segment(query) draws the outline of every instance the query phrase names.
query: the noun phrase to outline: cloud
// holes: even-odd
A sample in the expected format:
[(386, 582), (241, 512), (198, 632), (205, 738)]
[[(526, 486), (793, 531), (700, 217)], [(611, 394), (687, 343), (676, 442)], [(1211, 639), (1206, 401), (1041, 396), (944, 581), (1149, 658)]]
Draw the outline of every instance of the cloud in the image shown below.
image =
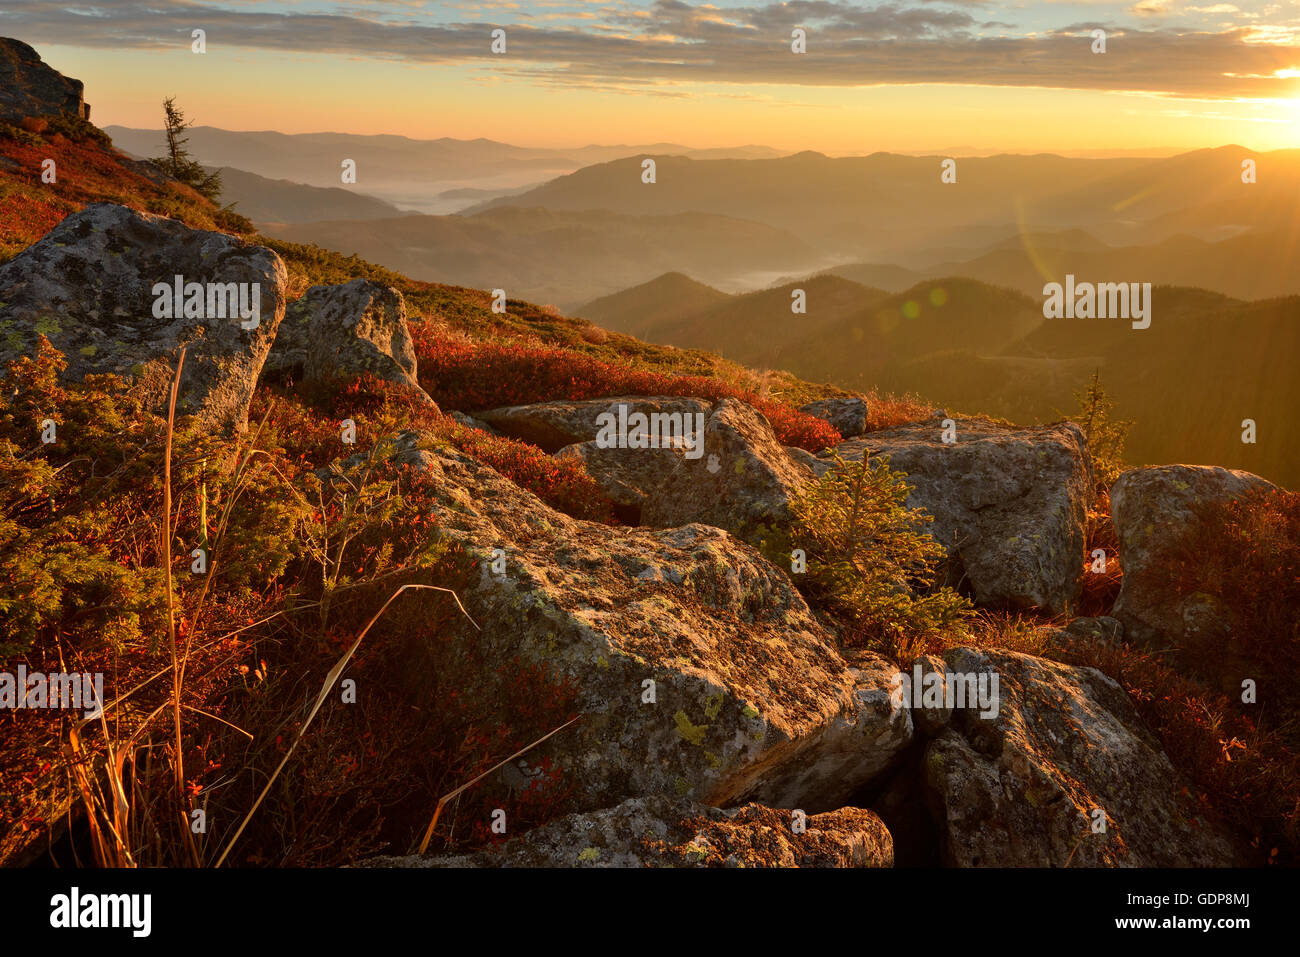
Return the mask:
[[(592, 88), (665, 86), (702, 82), (742, 85), (781, 84), (824, 86), (943, 83), (1153, 92), (1161, 95), (1218, 98), (1291, 96), (1297, 85), (1283, 71), (1300, 67), (1294, 28), (1238, 28), (1216, 32), (1162, 29), (1123, 29), (1100, 23), (1108, 32), (1107, 54), (1093, 55), (1086, 23), (1024, 36), (981, 36), (984, 25), (953, 5), (885, 3), (870, 8), (831, 0), (804, 0), (739, 7), (660, 0), (638, 10), (617, 1), (598, 5), (599, 23), (512, 22), (509, 10), (494, 22), (436, 22), (423, 7), (397, 3), (353, 4), (324, 13), (319, 5), (270, 11), (254, 5), (222, 6), (174, 0), (101, 0), (93, 6), (61, 6), (43, 0), (6, 0), (0, 11), (0, 32), (32, 42), (115, 48), (188, 48), (193, 27), (207, 29), (209, 57), (227, 46), (471, 66), (508, 75)], [(508, 31), (508, 55), (499, 58), (489, 53), (490, 31), (501, 25)], [(808, 29), (808, 53), (791, 54), (790, 31), (795, 25)], [(463, 15), (483, 16), (485, 4), (469, 4)]]

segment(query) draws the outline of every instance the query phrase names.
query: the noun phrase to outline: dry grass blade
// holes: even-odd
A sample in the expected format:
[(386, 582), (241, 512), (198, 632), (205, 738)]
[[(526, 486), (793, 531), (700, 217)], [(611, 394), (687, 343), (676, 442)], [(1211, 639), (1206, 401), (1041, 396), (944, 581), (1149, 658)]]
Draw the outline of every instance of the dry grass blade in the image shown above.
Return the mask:
[(580, 719), (583, 715), (578, 715), (490, 768), (470, 781), (440, 798), (421, 842), (418, 853), (425, 854), (443, 807), (449, 802), (471, 787), (509, 762), (523, 755)]
[(408, 589), (420, 589), (440, 591), (451, 595), (461, 611), (477, 630), (482, 630), (464, 608), (454, 591), (438, 586), (418, 584), (407, 584), (401, 586), (390, 596), (359, 633), (350, 647), (331, 669), (325, 679), (308, 716), (299, 729), (281, 761), (241, 822), (239, 827), (216, 862), (217, 867), (222, 865), (292, 755), (335, 684), (367, 633), (395, 599)]
[(172, 451), (175, 420), (175, 409), (187, 346), (181, 345), (176, 370), (170, 389), (164, 461), (163, 506), (161, 533), (161, 556), (165, 572), (168, 632), (173, 676), (173, 692), (172, 701), (175, 755), (174, 763), (178, 803), (182, 830), (185, 835), (193, 863), (198, 867), (200, 858), (185, 812), (186, 791), (184, 778), (181, 691), (182, 674), (176, 634), (172, 570), (171, 479)]

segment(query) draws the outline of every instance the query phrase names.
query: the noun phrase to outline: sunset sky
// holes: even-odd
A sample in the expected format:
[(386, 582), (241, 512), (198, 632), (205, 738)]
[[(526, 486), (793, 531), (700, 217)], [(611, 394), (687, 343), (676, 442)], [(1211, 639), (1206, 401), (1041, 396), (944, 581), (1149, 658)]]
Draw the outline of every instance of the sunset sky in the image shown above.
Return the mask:
[[(0, 33), (30, 42), (54, 68), (84, 81), (97, 124), (158, 127), (161, 98), (172, 94), (198, 123), (228, 128), (399, 134), (419, 138), (483, 138), (536, 146), (673, 142), (695, 147), (765, 144), (782, 149), (851, 154), (880, 150), (1071, 151), (1191, 148), (1236, 143), (1260, 150), (1300, 147), (1300, 3), (1156, 0), (999, 3), (972, 0), (884, 2), (697, 3), (558, 0), (472, 3), (380, 2), (184, 2), (160, 0), (66, 4), (41, 0), (3, 0)], [(789, 48), (792, 28), (807, 29), (808, 53), (796, 56)], [(489, 53), (491, 30), (507, 30), (507, 54)], [(191, 30), (207, 30), (207, 54), (191, 53)], [(1094, 28), (1107, 30), (1107, 53), (1091, 52)]]

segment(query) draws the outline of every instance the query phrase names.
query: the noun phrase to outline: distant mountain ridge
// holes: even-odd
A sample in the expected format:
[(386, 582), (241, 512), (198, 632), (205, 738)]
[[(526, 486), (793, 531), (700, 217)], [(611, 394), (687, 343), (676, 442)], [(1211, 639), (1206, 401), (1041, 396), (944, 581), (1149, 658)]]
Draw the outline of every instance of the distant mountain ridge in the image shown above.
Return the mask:
[[(438, 196), (443, 192), (460, 189), (515, 190), (585, 166), (647, 151), (712, 159), (722, 157), (767, 158), (781, 155), (779, 151), (762, 146), (696, 150), (676, 144), (611, 146), (591, 145), (569, 149), (522, 147), (486, 139), (464, 140), (445, 138), (424, 140), (395, 135), (359, 135), (329, 132), (289, 134), (272, 131), (232, 131), (204, 125), (189, 129), (189, 148), (197, 160), (209, 166), (229, 166), (267, 177), (321, 187), (339, 187), (342, 160), (354, 159), (357, 170), (356, 188), (392, 203), (431, 213), (457, 212), (472, 201)], [(158, 154), (162, 131), (109, 125), (105, 130), (119, 148), (148, 157)]]
[(856, 263), (834, 266), (827, 271), (857, 282), (868, 282), (896, 292), (922, 279), (959, 275), (1018, 290), (1030, 296), (1040, 296), (1046, 282), (1063, 282), (1067, 273), (1082, 278), (1101, 277), (1109, 281), (1140, 281), (1160, 284), (1210, 288), (1239, 299), (1262, 299), (1300, 293), (1300, 238), (1292, 232), (1252, 230), (1213, 242), (1181, 233), (1150, 244), (1119, 247), (1105, 245), (1082, 231), (1071, 231), (1072, 243), (1059, 234), (1032, 234), (1006, 239), (970, 258), (911, 269), (891, 264)]
[[(953, 245), (956, 237), (974, 253), (1013, 234), (1049, 232), (1061, 235), (1080, 228), (1110, 246), (1146, 245), (1183, 233), (1209, 241), (1246, 226), (1272, 231), (1291, 229), (1300, 215), (1300, 149), (1258, 153), (1235, 145), (1159, 158), (1074, 159), (1051, 155), (1004, 155), (957, 160), (955, 183), (940, 181), (942, 157), (879, 153), (864, 157), (833, 158), (809, 151), (772, 159), (744, 160), (661, 156), (631, 157), (594, 165), (560, 177), (517, 196), (490, 200), (465, 211), (469, 214), (505, 205), (538, 205), (557, 210), (607, 209), (637, 215), (693, 210), (751, 219), (793, 232), (814, 247), (848, 258), (913, 266), (899, 251)], [(656, 183), (641, 182), (641, 161), (656, 159)], [(1259, 172), (1255, 184), (1242, 182), (1242, 162), (1253, 160)]]

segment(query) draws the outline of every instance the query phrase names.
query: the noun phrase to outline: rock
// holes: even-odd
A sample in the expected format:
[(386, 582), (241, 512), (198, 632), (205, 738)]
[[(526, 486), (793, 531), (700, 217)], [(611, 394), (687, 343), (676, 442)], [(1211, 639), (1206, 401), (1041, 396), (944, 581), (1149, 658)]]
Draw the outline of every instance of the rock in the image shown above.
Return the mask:
[[(1231, 866), (1241, 862), (1227, 831), (1204, 817), (1157, 740), (1143, 724), (1122, 687), (1096, 669), (1072, 667), (1023, 654), (956, 648), (944, 654), (949, 669), (956, 674), (986, 673), (999, 676), (997, 717), (986, 721), (972, 710), (956, 710), (950, 723), (926, 746), (924, 769), (929, 805), (943, 837), (945, 863), (956, 866), (1051, 866), (1200, 867)], [(1092, 831), (1098, 809), (1105, 814), (1105, 834)]]
[(306, 381), (322, 381), (368, 373), (380, 379), (423, 392), (418, 383), (416, 354), (407, 324), (404, 298), (398, 290), (360, 277), (343, 284), (312, 286), (301, 299), (289, 305), (267, 362), (267, 371), (278, 374), (301, 371)]
[[(906, 699), (911, 711), (914, 726), (917, 733), (929, 737), (937, 735), (951, 720), (954, 713), (954, 702), (947, 699), (946, 692), (942, 702), (938, 707), (915, 707)], [(926, 676), (933, 674), (942, 677), (946, 680), (949, 670), (943, 657), (931, 654), (918, 657), (906, 673), (912, 687), (917, 685), (916, 676), (920, 675), (923, 679), (919, 684), (924, 694)]]
[(446, 414), (457, 422), (466, 427), (475, 429), (486, 432), (492, 435), (500, 435), (500, 433), (487, 423), (479, 419), (454, 410)]
[[(465, 641), (484, 661), (481, 687), (462, 691), (490, 697), (516, 664), (543, 665), (572, 684), (583, 719), (527, 757), (531, 763), (548, 756), (581, 783), (573, 810), (589, 810), (646, 795), (681, 796), (716, 806), (752, 801), (814, 813), (841, 807), (852, 793), (886, 768), (912, 739), (911, 718), (889, 701), (893, 667), (869, 654), (847, 661), (836, 651), (835, 636), (814, 616), (787, 576), (725, 531), (700, 524), (662, 530), (620, 528), (573, 519), (554, 510), (469, 456), (439, 448), (429, 437), (408, 431), (397, 438), (396, 459), (432, 473), (440, 535), (480, 562), (460, 594), (481, 632), (462, 622), (450, 640)], [(506, 556), (503, 575), (490, 572), (490, 555), (500, 547)], [(652, 687), (654, 702), (642, 701)]]
[(487, 423), (502, 434), (531, 443), (552, 454), (567, 446), (595, 440), (601, 431), (600, 417), (607, 413), (618, 417), (620, 406), (627, 408), (626, 415), (689, 415), (693, 423), (697, 414), (708, 415), (713, 405), (702, 399), (667, 396), (649, 397), (623, 396), (590, 400), (561, 400), (518, 406), (496, 408), (476, 413), (477, 418)]
[(866, 400), (858, 397), (844, 397), (818, 400), (799, 407), (801, 411), (825, 420), (838, 430), (845, 439), (861, 436), (867, 431), (868, 419), (868, 408)]
[(1125, 632), (1122, 622), (1113, 617), (1104, 616), (1100, 617), (1085, 617), (1077, 618), (1067, 624), (1064, 630), (1073, 636), (1096, 643), (1119, 644), (1123, 640)]
[(819, 478), (833, 467), (832, 462), (819, 457), (804, 449), (792, 446), (785, 446), (785, 450), (794, 462), (808, 469), (812, 474), (814, 478)]
[[(284, 313), (286, 269), (277, 253), (219, 232), (192, 229), (179, 222), (108, 203), (97, 203), (69, 216), (35, 244), (0, 268), (0, 361), (35, 354), (41, 333), (67, 356), (67, 376), (76, 380), (89, 373), (113, 373), (139, 379), (157, 407), (164, 405), (180, 344), (188, 345), (177, 406), (178, 414), (194, 414), (205, 427), (224, 430), (243, 429), (257, 378)], [(206, 294), (192, 303), (213, 317), (155, 318), (155, 307), (173, 306), (172, 291), (177, 274), (188, 284), (203, 283)], [(246, 321), (239, 315), (237, 296), (227, 303), (224, 284), (241, 284), (247, 307), (258, 305), (259, 315)], [(154, 294), (155, 283), (168, 291)]]
[[(606, 441), (594, 440), (568, 446), (556, 453), (557, 457), (577, 457), (618, 508), (623, 522), (663, 528), (698, 522), (720, 527), (748, 540), (761, 535), (763, 529), (790, 521), (789, 497), (813, 475), (777, 439), (765, 417), (743, 402), (724, 398), (690, 425), (692, 432), (702, 423), (703, 438), (684, 443), (661, 441), (657, 447), (610, 447)], [(644, 407), (628, 401), (626, 416)]]
[(47, 115), (70, 114), (84, 120), (89, 120), (90, 106), (83, 101), (84, 86), (81, 81), (66, 77), (43, 62), (37, 51), (27, 44), (12, 38), (0, 37), (0, 119), (13, 120)]
[(1040, 608), (1056, 614), (1066, 612), (1080, 597), (1084, 564), (1085, 520), (1093, 485), (1090, 457), (1080, 430), (1070, 422), (1034, 428), (1007, 427), (975, 419), (956, 419), (956, 443), (942, 442), (942, 419), (937, 418), (845, 441), (836, 449), (845, 460), (860, 461), (863, 455), (888, 455), (891, 469), (907, 473), (912, 490), (907, 506), (923, 508), (935, 518), (929, 533), (948, 550), (951, 561), (949, 584), (963, 583), (977, 604), (995, 607)]
[(615, 505), (615, 516), (626, 525), (644, 525), (644, 511), (647, 501), (662, 494), (673, 494), (685, 477), (684, 458), (670, 449), (653, 449), (635, 450), (601, 447), (594, 441), (567, 446), (554, 454), (556, 459), (577, 459), (597, 482), (605, 495)]
[(793, 831), (791, 811), (770, 809), (756, 804), (725, 810), (662, 797), (630, 799), (612, 808), (562, 817), (494, 847), (468, 855), (388, 857), (362, 862), (363, 867), (522, 867), (526, 868), (759, 867), (805, 867), (866, 868), (892, 866), (893, 848), (889, 831), (872, 811), (850, 807), (806, 817), (802, 834)]
[(1180, 595), (1162, 585), (1160, 572), (1178, 549), (1199, 505), (1223, 505), (1252, 491), (1274, 489), (1273, 484), (1251, 473), (1215, 467), (1177, 465), (1129, 470), (1120, 475), (1111, 490), (1111, 515), (1118, 538), (1123, 574), (1120, 592), (1111, 614), (1123, 623), (1129, 641), (1180, 644), (1196, 632), (1229, 633), (1232, 628), (1224, 610), (1216, 610), (1209, 595)]

